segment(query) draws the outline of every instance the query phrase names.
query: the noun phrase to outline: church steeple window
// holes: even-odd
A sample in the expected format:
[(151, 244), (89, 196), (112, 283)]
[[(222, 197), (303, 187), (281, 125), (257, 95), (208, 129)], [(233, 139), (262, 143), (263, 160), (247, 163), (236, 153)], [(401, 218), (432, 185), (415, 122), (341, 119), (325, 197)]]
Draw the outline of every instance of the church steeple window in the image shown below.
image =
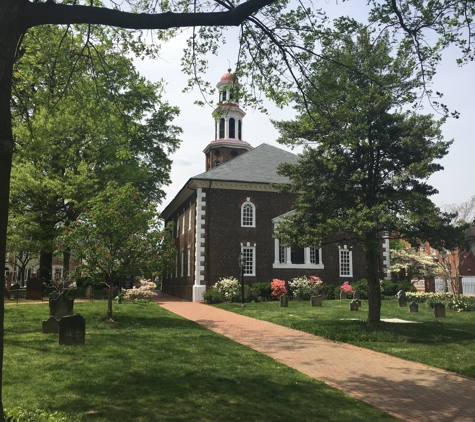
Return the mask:
[(221, 101), (223, 101), (223, 102), (227, 100), (227, 91), (225, 90), (224, 89), (221, 93)]
[(234, 118), (230, 118), (229, 121), (229, 138), (235, 138), (235, 120)]
[(242, 140), (242, 122), (240, 118), (238, 121), (238, 139), (241, 140)]
[(219, 122), (219, 137), (220, 139), (224, 139), (225, 137), (225, 119), (223, 118), (221, 118)]

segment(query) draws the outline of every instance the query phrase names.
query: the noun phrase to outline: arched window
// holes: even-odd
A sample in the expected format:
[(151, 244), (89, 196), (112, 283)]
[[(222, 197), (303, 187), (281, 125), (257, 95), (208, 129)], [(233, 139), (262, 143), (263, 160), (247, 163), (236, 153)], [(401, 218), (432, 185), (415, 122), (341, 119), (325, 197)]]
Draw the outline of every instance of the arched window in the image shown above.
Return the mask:
[(242, 140), (242, 122), (240, 119), (238, 122), (238, 139), (241, 140)]
[(223, 118), (221, 118), (219, 124), (219, 137), (220, 139), (224, 139), (225, 137), (225, 119)]
[(235, 138), (235, 120), (234, 118), (230, 118), (229, 121), (229, 138)]
[(241, 208), (241, 226), (244, 227), (255, 227), (256, 218), (255, 213), (255, 205), (248, 201), (244, 203), (243, 204)]

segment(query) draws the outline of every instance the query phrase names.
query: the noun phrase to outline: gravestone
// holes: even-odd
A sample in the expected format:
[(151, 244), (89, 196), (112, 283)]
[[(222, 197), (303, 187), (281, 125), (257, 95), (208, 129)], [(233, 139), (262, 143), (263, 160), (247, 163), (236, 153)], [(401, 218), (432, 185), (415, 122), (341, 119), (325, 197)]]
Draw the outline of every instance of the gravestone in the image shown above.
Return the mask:
[(85, 321), (84, 317), (80, 314), (76, 314), (69, 316), (65, 316), (60, 319), (58, 323), (58, 343), (61, 345), (80, 345), (85, 344)]
[(353, 301), (357, 303), (358, 304), (358, 308), (362, 307), (361, 306), (361, 300), (359, 299), (354, 299)]
[(399, 307), (406, 307), (407, 305), (406, 296), (406, 292), (402, 290), (399, 290), (397, 293), (397, 295)]
[(27, 282), (26, 292), (25, 295), (25, 299), (34, 300), (42, 300), (43, 298), (44, 285), (41, 279), (39, 278), (30, 278)]
[[(50, 315), (58, 319), (63, 318), (61, 317), (73, 315), (73, 310), (74, 300), (67, 297), (67, 291), (63, 291), (59, 296), (56, 292), (51, 293), (49, 303), (50, 311)], [(56, 294), (56, 298), (52, 298), (54, 294)]]
[(319, 296), (311, 296), (310, 302), (311, 306), (322, 307), (323, 301), (323, 296), (321, 295), (317, 295)]
[(412, 302), (409, 306), (409, 311), (410, 313), (417, 312), (418, 312), (418, 304), (416, 302)]
[(359, 307), (358, 302), (356, 300), (352, 300), (349, 304), (349, 310), (352, 311), (358, 311)]
[(47, 320), (43, 320), (42, 323), (42, 333), (45, 334), (58, 334), (58, 326), (59, 320), (55, 318), (51, 315)]
[(353, 294), (353, 298), (359, 300), (360, 298), (360, 292), (356, 289), (355, 289)]
[(444, 318), (445, 316), (445, 305), (441, 303), (436, 303), (434, 306), (434, 310), (435, 318)]
[(345, 291), (341, 290), (340, 293), (340, 300), (345, 299), (347, 299), (347, 295)]
[(288, 296), (286, 295), (284, 295), (280, 297), (280, 306), (283, 307), (288, 307)]
[(94, 287), (90, 285), (86, 287), (86, 294), (85, 292), (86, 299), (88, 299), (92, 300), (94, 297)]

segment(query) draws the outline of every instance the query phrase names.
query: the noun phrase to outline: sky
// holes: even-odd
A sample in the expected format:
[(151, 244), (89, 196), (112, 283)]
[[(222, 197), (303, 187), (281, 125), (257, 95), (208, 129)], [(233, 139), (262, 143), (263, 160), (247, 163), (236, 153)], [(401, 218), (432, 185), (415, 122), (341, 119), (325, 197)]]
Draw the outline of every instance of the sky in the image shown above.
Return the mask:
[[(475, 193), (475, 138), (474, 134), (475, 108), (475, 63), (459, 67), (455, 62), (457, 51), (451, 50), (445, 53), (433, 84), (433, 90), (444, 93), (443, 102), (452, 110), (457, 110), (460, 114), (460, 119), (449, 119), (442, 128), (445, 140), (454, 140), (448, 154), (439, 162), (444, 166), (444, 170), (432, 175), (428, 182), (440, 192), (431, 199), (439, 206), (468, 201)], [(167, 196), (159, 208), (163, 209), (181, 189), (188, 179), (205, 171), (205, 157), (203, 151), (208, 144), (214, 140), (214, 121), (212, 117), (213, 109), (209, 106), (200, 107), (193, 102), (202, 98), (197, 90), (186, 94), (182, 92), (187, 83), (187, 78), (181, 71), (181, 60), (185, 37), (181, 37), (163, 45), (159, 59), (150, 60), (136, 60), (135, 64), (139, 72), (151, 81), (165, 80), (166, 84), (164, 97), (170, 104), (181, 108), (180, 116), (172, 122), (183, 129), (181, 146), (172, 156), (171, 184), (164, 189)], [(295, 114), (291, 107), (281, 110), (267, 103), (269, 114), (265, 114), (249, 109), (243, 110), (247, 113), (243, 120), (243, 140), (255, 147), (263, 143), (272, 145), (291, 151), (291, 149), (277, 143), (278, 132), (269, 120), (291, 120)], [(234, 32), (217, 57), (212, 57), (206, 79), (214, 85), (218, 83), (221, 77), (235, 61), (237, 54), (236, 40), (238, 32)], [(318, 5), (332, 17), (345, 14), (363, 20), (364, 16), (360, 1), (341, 2), (331, 1), (321, 1)], [(434, 113), (429, 107), (425, 107), (423, 113)], [(297, 153), (301, 150), (297, 149), (293, 153)]]

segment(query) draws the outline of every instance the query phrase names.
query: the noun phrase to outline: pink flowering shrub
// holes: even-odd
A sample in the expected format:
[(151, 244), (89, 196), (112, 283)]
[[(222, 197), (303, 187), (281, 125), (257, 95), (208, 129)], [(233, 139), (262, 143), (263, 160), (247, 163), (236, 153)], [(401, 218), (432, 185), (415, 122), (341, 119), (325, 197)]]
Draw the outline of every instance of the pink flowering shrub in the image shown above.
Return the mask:
[(340, 286), (340, 289), (346, 293), (353, 293), (354, 291), (352, 287), (349, 283), (350, 282), (346, 281)]
[(271, 283), (271, 293), (272, 297), (275, 297), (279, 299), (279, 298), (287, 293), (287, 290), (284, 281), (279, 279), (274, 279)]

